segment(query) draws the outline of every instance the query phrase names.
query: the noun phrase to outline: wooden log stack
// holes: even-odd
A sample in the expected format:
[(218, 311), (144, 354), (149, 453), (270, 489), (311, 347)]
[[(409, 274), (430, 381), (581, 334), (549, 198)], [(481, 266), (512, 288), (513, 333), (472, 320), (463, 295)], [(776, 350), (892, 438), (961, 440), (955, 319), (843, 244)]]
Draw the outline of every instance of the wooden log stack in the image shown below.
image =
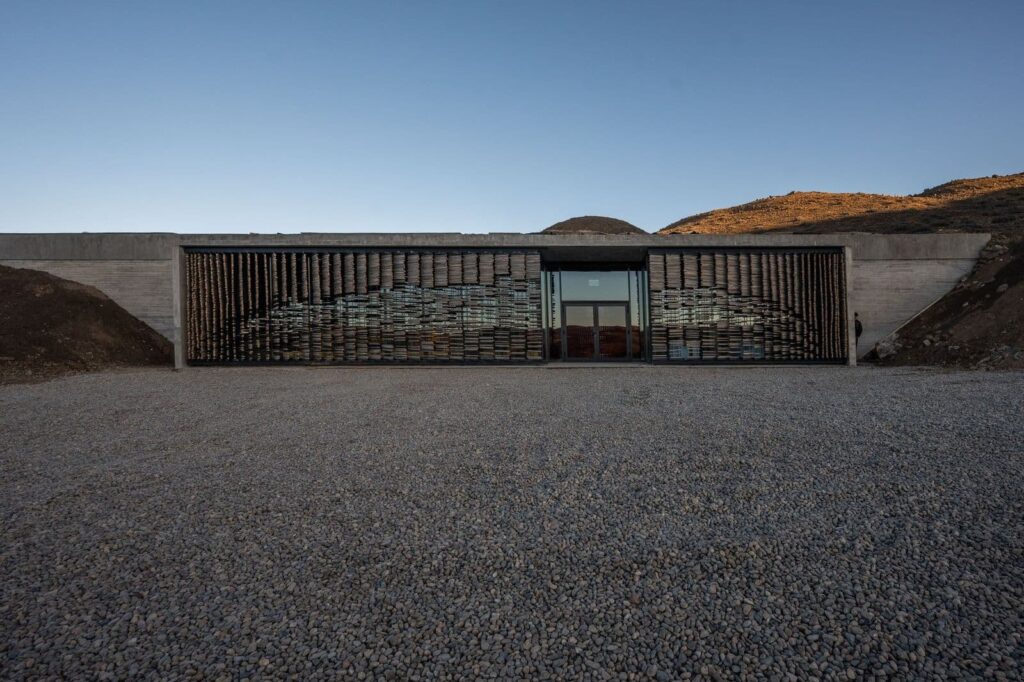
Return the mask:
[(763, 250), (753, 251), (701, 249), (660, 249), (649, 252), (650, 320), (651, 351), (654, 362), (713, 361), (844, 361), (848, 355), (844, 256), (839, 250), (808, 251)]
[(252, 251), (197, 249), (186, 253), (186, 345), (189, 362), (236, 363), (286, 363), (527, 362), (543, 360), (540, 253), (535, 252), (417, 251)]

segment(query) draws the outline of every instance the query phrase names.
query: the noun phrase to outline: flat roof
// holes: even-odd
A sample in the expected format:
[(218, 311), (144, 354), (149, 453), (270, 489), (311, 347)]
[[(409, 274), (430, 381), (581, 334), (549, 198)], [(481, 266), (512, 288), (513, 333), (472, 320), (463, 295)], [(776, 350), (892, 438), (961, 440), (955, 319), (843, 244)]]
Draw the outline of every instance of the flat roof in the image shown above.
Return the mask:
[(465, 249), (537, 249), (549, 260), (580, 261), (640, 261), (651, 248), (722, 247), (761, 248), (849, 247), (857, 260), (973, 259), (991, 236), (983, 233), (879, 234), (873, 233), (792, 234), (774, 232), (754, 234), (658, 234), (636, 235), (491, 233), (487, 234), (435, 233), (409, 233), (185, 234), (140, 232), (136, 233), (28, 233), (0, 235), (0, 260), (166, 260), (175, 247), (312, 247)]

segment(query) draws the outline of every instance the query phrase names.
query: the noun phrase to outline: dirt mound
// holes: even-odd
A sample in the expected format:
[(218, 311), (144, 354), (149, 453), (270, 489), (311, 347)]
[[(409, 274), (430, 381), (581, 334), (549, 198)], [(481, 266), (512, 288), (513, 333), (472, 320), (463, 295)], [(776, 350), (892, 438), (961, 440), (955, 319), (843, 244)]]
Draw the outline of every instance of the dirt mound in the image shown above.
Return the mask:
[(1024, 369), (1024, 238), (1010, 240), (1002, 235), (984, 250), (974, 271), (938, 302), (878, 346), (869, 359), (888, 365), (935, 365), (949, 367), (983, 369)]
[(681, 233), (722, 234), (776, 231), (800, 233), (855, 232), (905, 233), (956, 231), (1024, 234), (1024, 173), (1012, 175), (955, 180), (910, 196), (855, 193), (793, 192), (783, 196), (772, 196), (734, 207), (716, 210), (682, 219), (660, 230), (661, 234)]
[(99, 290), (40, 271), (0, 266), (0, 383), (46, 378), (69, 372), (99, 369), (118, 366), (167, 365), (173, 360), (173, 346), (169, 341), (115, 303)]
[(611, 235), (646, 234), (645, 231), (625, 221), (619, 219), (600, 216), (582, 216), (568, 219), (554, 224), (543, 230), (541, 234), (602, 234)]

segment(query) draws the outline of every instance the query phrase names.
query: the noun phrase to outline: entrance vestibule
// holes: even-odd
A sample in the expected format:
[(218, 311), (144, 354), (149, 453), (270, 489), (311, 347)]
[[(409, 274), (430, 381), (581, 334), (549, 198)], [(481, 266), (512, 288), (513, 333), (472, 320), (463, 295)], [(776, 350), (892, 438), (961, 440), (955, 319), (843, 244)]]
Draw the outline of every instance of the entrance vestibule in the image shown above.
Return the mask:
[(644, 303), (646, 299), (646, 272), (640, 268), (600, 269), (588, 267), (584, 270), (567, 267), (548, 270), (545, 274), (545, 315), (549, 360), (581, 361), (619, 361), (644, 360), (646, 356)]

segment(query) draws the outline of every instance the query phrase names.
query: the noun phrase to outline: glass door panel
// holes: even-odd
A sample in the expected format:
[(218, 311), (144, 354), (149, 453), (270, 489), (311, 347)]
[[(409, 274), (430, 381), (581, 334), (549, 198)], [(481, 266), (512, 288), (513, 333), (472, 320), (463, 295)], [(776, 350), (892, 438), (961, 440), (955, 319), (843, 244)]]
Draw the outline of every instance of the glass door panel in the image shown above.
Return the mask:
[[(546, 343), (548, 360), (644, 360), (646, 355), (648, 315), (646, 298), (647, 276), (645, 270), (628, 268), (604, 270), (598, 266), (594, 269), (554, 268), (546, 272), (545, 326), (548, 332)], [(598, 307), (605, 308), (603, 321), (598, 319)], [(617, 306), (625, 306), (626, 322), (622, 323), (622, 312)], [(573, 315), (573, 320), (564, 319), (566, 314)], [(621, 335), (624, 327), (626, 338), (624, 343)], [(592, 338), (587, 332), (588, 325), (592, 330)], [(566, 313), (567, 306), (573, 308)]]
[(564, 309), (565, 349), (565, 357), (571, 359), (592, 359), (595, 355), (595, 328), (594, 305), (573, 305), (565, 304)]
[(631, 356), (629, 352), (630, 340), (626, 306), (618, 304), (594, 306), (597, 310), (598, 354), (599, 359), (627, 359)]

